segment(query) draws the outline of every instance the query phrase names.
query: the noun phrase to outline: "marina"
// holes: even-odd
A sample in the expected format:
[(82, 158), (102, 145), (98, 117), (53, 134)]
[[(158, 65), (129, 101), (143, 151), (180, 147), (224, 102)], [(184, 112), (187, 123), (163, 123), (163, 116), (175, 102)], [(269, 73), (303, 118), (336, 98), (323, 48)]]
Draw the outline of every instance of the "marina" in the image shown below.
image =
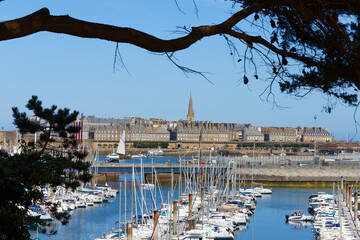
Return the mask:
[[(306, 213), (309, 205), (309, 196), (314, 199), (319, 196), (324, 199), (330, 202), (338, 197), (331, 198), (333, 189), (329, 188), (294, 188), (277, 187), (272, 189), (273, 194), (269, 195), (264, 195), (258, 199), (256, 207), (256, 214), (252, 215), (248, 224), (235, 233), (235, 239), (243, 239), (247, 240), (254, 239), (328, 239), (341, 239), (339, 232), (332, 237), (328, 237), (337, 229), (342, 229), (342, 233), (343, 239), (359, 239), (359, 220), (353, 221), (354, 215), (342, 200), (341, 208), (343, 212), (340, 216), (336, 212), (332, 221), (342, 220), (340, 225), (335, 222), (327, 223), (327, 228), (332, 230), (319, 230), (320, 227), (325, 228), (325, 225), (319, 225), (320, 218), (325, 216), (325, 212), (318, 213), (315, 222), (295, 221), (286, 221), (285, 216), (293, 209), (298, 209)], [(87, 209), (81, 208), (71, 212), (72, 218), (67, 226), (62, 226), (57, 222), (53, 222), (52, 227), (59, 232), (55, 236), (48, 237), (38, 233), (38, 239), (51, 239), (55, 240), (76, 239), (94, 239), (99, 238), (111, 230), (116, 228), (119, 218), (119, 199), (121, 195), (123, 197), (121, 202), (125, 202), (125, 192), (127, 196), (127, 200), (131, 199), (131, 190), (127, 189), (123, 194), (117, 196), (109, 202), (101, 205), (96, 205)], [(120, 212), (122, 220), (125, 219), (124, 215), (127, 214), (127, 219), (130, 219), (130, 212), (131, 208), (129, 204), (126, 209), (123, 207)], [(169, 186), (162, 186), (161, 190), (158, 194), (157, 206), (161, 206), (160, 195), (165, 196)], [(119, 187), (119, 182), (111, 182), (111, 186), (115, 188)], [(175, 191), (173, 196), (178, 197), (178, 191)], [(35, 238), (36, 232), (32, 232)], [(353, 236), (349, 238), (349, 233)], [(136, 210), (140, 211), (140, 207)], [(335, 207), (335, 210), (340, 208)], [(172, 239), (179, 239), (175, 237)]]
[[(266, 239), (317, 239), (329, 230), (320, 230), (330, 224), (319, 223), (319, 216), (317, 208), (321, 204), (332, 204), (331, 209), (341, 209), (341, 217), (333, 219), (344, 224), (354, 237), (344, 239), (359, 239), (357, 214), (352, 213), (351, 208), (357, 212), (357, 192), (352, 199), (350, 181), (338, 180), (342, 189), (340, 195), (323, 195), (326, 197), (316, 200), (319, 192), (329, 192), (335, 189), (299, 188), (292, 188), (280, 187), (271, 189), (260, 187), (254, 181), (254, 164), (249, 164), (224, 157), (209, 162), (212, 164), (203, 164), (190, 158), (177, 160), (164, 158), (145, 159), (152, 162), (151, 167), (143, 164), (143, 158), (136, 166), (134, 159), (131, 168), (126, 162), (116, 167), (119, 174), (115, 175), (115, 179), (105, 179), (107, 184), (120, 193), (101, 204), (71, 211), (72, 218), (68, 226), (63, 227), (55, 221), (50, 225), (59, 233), (47, 239), (66, 239), (70, 234), (74, 234), (70, 239), (185, 239), (189, 237), (193, 239), (261, 239), (271, 232), (271, 237)], [(103, 157), (99, 157), (99, 164), (94, 164), (93, 169), (94, 176), (90, 192), (103, 190), (94, 187), (102, 165), (109, 165), (103, 161)], [(171, 169), (170, 182), (159, 184), (160, 168)], [(98, 226), (82, 230), (81, 233), (69, 232), (76, 223), (85, 226), (90, 223)], [(166, 165), (154, 164), (154, 161), (158, 163), (165, 161)], [(314, 217), (305, 215), (308, 210)], [(332, 222), (333, 226), (338, 227), (338, 223)], [(176, 164), (179, 172), (174, 171)], [(38, 233), (34, 232), (34, 239)], [(309, 203), (313, 210), (308, 208)], [(309, 196), (313, 197), (307, 202)], [(106, 196), (103, 192), (100, 196)], [(99, 216), (91, 216), (92, 213)], [(85, 221), (91, 219), (89, 223)]]
[[(236, 239), (242, 239), (246, 240), (257, 239), (296, 239), (301, 240), (310, 239), (314, 239), (310, 225), (292, 224), (286, 223), (284, 216), (292, 209), (299, 208), (307, 212), (308, 203), (307, 199), (313, 193), (321, 191), (329, 191), (332, 189), (326, 188), (299, 188), (295, 189), (289, 188), (277, 187), (272, 189), (274, 194), (265, 196), (258, 200), (256, 214), (252, 217), (250, 217), (250, 221), (247, 226), (246, 230), (241, 231), (236, 234)], [(109, 231), (114, 228), (118, 219), (119, 201), (119, 194), (117, 197), (108, 203), (92, 207), (88, 209), (78, 209), (72, 212), (72, 218), (67, 226), (63, 226), (59, 223), (55, 222), (53, 226), (58, 232), (57, 235), (49, 237), (40, 234), (38, 238), (43, 239), (63, 240), (68, 239), (94, 239)], [(119, 184), (113, 181), (110, 185), (116, 188)], [(165, 194), (167, 186), (162, 186), (162, 194)], [(127, 190), (127, 197), (131, 199), (131, 191)], [(178, 196), (176, 191), (174, 191), (175, 196)], [(120, 214), (125, 214), (123, 209)], [(157, 203), (160, 204), (159, 198)], [(124, 200), (124, 193), (122, 197)], [(130, 205), (128, 209), (130, 212)], [(128, 211), (128, 218), (130, 216)]]

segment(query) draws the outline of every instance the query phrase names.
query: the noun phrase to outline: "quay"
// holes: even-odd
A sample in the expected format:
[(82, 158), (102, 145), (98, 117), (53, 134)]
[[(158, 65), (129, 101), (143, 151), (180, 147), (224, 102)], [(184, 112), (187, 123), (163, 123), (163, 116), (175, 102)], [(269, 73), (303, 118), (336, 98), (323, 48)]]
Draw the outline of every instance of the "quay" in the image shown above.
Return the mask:
[[(354, 186), (351, 185), (348, 181), (341, 178), (341, 183), (340, 202), (339, 202), (341, 210), (345, 219), (349, 224), (353, 234), (354, 234), (355, 239), (360, 239), (360, 231), (359, 208), (359, 203), (358, 199), (359, 195), (360, 192), (356, 192), (352, 193)], [(353, 197), (354, 194), (354, 199)]]
[[(359, 186), (359, 171), (357, 167), (349, 166), (311, 166), (311, 165), (300, 167), (296, 165), (287, 166), (271, 165), (256, 166), (252, 168), (248, 166), (240, 165), (237, 173), (237, 184), (241, 184), (245, 183), (247, 185), (251, 184), (251, 178), (255, 184), (256, 183), (266, 186), (310, 187), (332, 187), (333, 182), (337, 182), (342, 176), (346, 176), (347, 181), (355, 186)], [(123, 165), (112, 163), (104, 163), (95, 168), (100, 182), (108, 180), (113, 181), (117, 180), (119, 174), (132, 174), (132, 164)], [(158, 164), (154, 165), (143, 165), (144, 173), (145, 177), (151, 178), (153, 169), (157, 174), (159, 181), (163, 183), (168, 183), (171, 179), (171, 171), (175, 175), (175, 179), (177, 179), (177, 175), (180, 174), (180, 164)], [(203, 170), (209, 174), (212, 170), (212, 166), (208, 165), (199, 165), (195, 164), (187, 169), (189, 173), (201, 174)], [(226, 166), (215, 166), (213, 171), (225, 173), (228, 169)], [(135, 165), (134, 169), (136, 173), (141, 173), (140, 165)], [(186, 171), (182, 165), (181, 173), (185, 175)], [(91, 172), (94, 173), (94, 167)]]
[[(118, 174), (123, 174), (132, 173), (132, 165), (121, 165), (117, 163), (107, 163), (97, 166), (97, 173)], [(158, 164), (153, 166), (151, 165), (143, 165), (143, 171), (145, 174), (152, 173), (153, 169), (158, 173), (171, 173), (172, 170), (174, 174), (179, 174), (180, 172), (180, 164), (173, 164), (169, 165), (165, 164)], [(136, 165), (135, 167), (134, 165), (135, 171), (136, 172), (140, 172), (140, 165)], [(198, 169), (197, 166), (195, 170), (197, 174)], [(94, 171), (94, 169), (91, 170)]]

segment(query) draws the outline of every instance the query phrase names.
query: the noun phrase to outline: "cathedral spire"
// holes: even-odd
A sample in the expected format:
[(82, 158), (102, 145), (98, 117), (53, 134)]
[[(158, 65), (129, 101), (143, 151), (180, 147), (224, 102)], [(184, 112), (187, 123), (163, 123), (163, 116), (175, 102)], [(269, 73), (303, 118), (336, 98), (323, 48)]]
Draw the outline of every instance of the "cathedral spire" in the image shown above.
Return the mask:
[(189, 106), (188, 111), (187, 117), (187, 121), (190, 122), (194, 121), (194, 113), (192, 101), (192, 93), (190, 92)]

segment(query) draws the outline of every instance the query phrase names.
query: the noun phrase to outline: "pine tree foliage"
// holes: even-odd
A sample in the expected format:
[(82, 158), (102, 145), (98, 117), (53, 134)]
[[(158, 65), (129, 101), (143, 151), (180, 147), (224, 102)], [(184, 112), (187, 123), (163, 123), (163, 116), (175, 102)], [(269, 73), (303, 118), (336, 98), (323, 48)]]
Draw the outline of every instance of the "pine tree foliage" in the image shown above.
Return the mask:
[[(21, 133), (36, 133), (40, 134), (39, 140), (29, 142), (21, 141), (21, 153), (12, 155), (0, 151), (0, 239), (30, 239), (28, 227), (38, 225), (43, 232), (49, 234), (56, 233), (48, 228), (46, 223), (34, 218), (28, 216), (27, 212), (30, 205), (38, 203), (43, 199), (44, 195), (40, 188), (51, 185), (54, 189), (58, 186), (63, 186), (70, 190), (80, 186), (80, 182), (88, 182), (90, 178), (90, 174), (88, 173), (89, 163), (84, 161), (86, 153), (77, 150), (74, 135), (80, 129), (71, 125), (76, 119), (78, 112), (75, 111), (71, 113), (69, 109), (57, 109), (54, 105), (49, 108), (43, 108), (42, 103), (35, 95), (28, 102), (26, 106), (41, 122), (30, 119), (25, 112), (20, 112), (18, 108), (14, 107), (13, 111), (14, 123)], [(69, 213), (57, 213), (55, 204), (47, 203), (54, 217), (65, 224), (69, 221), (70, 217)]]
[[(280, 74), (281, 80), (279, 80), (280, 89), (285, 92), (291, 94), (298, 94), (305, 90), (310, 91), (317, 88), (327, 95), (335, 97), (350, 105), (356, 105), (358, 102), (358, 91), (360, 87), (360, 27), (359, 23), (360, 15), (360, 1), (356, 0), (334, 1), (336, 0), (307, 0), (303, 1), (285, 0), (276, 1), (262, 0), (241, 0), (235, 2), (241, 4), (243, 8), (249, 8), (263, 4), (271, 4), (267, 8), (255, 14), (255, 19), (260, 19), (265, 20), (270, 23), (271, 30), (270, 39), (270, 43), (287, 53), (290, 53), (303, 60), (298, 72), (292, 74), (287, 65), (287, 59), (292, 57), (280, 54), (274, 70), (274, 74)], [(331, 105), (327, 110), (331, 112)]]

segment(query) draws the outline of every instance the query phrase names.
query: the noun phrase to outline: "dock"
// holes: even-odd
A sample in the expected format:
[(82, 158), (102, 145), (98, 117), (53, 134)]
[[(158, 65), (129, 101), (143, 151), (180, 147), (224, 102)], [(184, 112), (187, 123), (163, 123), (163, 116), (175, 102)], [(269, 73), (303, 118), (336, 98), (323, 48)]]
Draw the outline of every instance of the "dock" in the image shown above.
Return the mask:
[[(354, 187), (350, 185), (348, 181), (341, 178), (341, 182), (340, 203), (339, 201), (341, 211), (346, 222), (349, 223), (352, 232), (355, 238), (360, 240), (360, 227), (359, 212), (358, 214), (359, 208), (359, 204), (358, 197), (360, 192), (352, 192), (353, 188)], [(353, 199), (353, 194), (354, 196), (354, 202)]]
[[(347, 181), (354, 185), (357, 183), (358, 175), (358, 169), (350, 167), (326, 166), (327, 167), (309, 165), (304, 167), (300, 167), (297, 165), (286, 166), (272, 165), (257, 165), (252, 168), (249, 165), (237, 165), (237, 182), (246, 180), (247, 184), (251, 178), (257, 183), (259, 183), (265, 186), (278, 186), (301, 187), (312, 187), (316, 186), (321, 187), (332, 187), (333, 182), (338, 182), (341, 176), (347, 176)], [(171, 172), (177, 176), (180, 172), (184, 174), (186, 171), (182, 163), (182, 169), (180, 169), (180, 164), (159, 164), (153, 165), (143, 165), (143, 172), (146, 177), (156, 172), (160, 181), (165, 182), (171, 179)], [(106, 175), (108, 180), (116, 180), (118, 174), (132, 174), (132, 164), (104, 163), (96, 167), (96, 172), (100, 175)], [(229, 169), (225, 166), (218, 166), (191, 164), (188, 169), (189, 173), (201, 174), (204, 171), (210, 174), (213, 168), (215, 172), (220, 172), (225, 173)], [(134, 167), (135, 173), (141, 173), (140, 165), (135, 165)], [(91, 168), (90, 172), (95, 173), (95, 168)]]

